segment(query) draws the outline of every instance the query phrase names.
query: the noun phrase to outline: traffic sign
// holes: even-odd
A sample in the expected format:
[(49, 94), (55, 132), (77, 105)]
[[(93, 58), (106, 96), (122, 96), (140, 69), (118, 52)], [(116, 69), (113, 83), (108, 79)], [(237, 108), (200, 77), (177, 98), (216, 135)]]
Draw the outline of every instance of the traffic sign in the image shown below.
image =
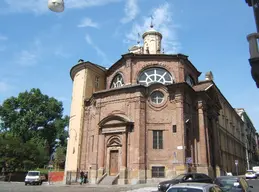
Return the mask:
[(186, 164), (191, 164), (192, 162), (192, 157), (187, 157), (186, 160)]

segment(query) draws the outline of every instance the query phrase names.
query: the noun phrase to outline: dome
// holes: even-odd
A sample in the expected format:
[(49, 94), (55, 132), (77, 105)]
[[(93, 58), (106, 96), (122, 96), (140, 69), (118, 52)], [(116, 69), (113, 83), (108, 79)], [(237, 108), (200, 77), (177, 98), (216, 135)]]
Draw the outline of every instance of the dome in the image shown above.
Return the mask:
[(51, 11), (56, 12), (63, 12), (64, 10), (64, 0), (48, 0), (48, 7)]
[(142, 36), (143, 40), (145, 37), (145, 36), (150, 35), (157, 35), (161, 37), (162, 39), (162, 34), (156, 30), (152, 27), (149, 28), (151, 29), (149, 29), (145, 32), (144, 33)]

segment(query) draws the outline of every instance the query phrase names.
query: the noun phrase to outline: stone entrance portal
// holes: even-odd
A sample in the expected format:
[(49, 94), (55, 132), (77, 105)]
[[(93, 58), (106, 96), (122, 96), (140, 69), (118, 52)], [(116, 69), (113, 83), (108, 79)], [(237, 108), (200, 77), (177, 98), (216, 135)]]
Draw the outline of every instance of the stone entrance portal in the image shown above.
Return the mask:
[(110, 175), (113, 176), (117, 175), (119, 170), (118, 163), (118, 159), (119, 155), (117, 154), (119, 154), (118, 150), (111, 150), (110, 153), (110, 170), (109, 168), (110, 172)]

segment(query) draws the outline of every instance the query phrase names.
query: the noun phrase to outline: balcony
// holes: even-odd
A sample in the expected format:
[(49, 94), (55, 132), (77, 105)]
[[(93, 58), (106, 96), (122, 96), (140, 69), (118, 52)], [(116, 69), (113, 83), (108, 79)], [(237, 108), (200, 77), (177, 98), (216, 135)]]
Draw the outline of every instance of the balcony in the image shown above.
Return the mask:
[(251, 74), (256, 84), (257, 88), (259, 88), (259, 55), (258, 48), (259, 30), (259, 0), (246, 0), (247, 5), (253, 8), (254, 15), (255, 19), (256, 29), (257, 27), (257, 33), (248, 34), (247, 39), (249, 43), (250, 58), (249, 60), (251, 68)]
[(257, 86), (258, 89), (259, 87), (259, 54), (258, 45), (259, 33), (252, 33), (247, 36), (247, 39), (249, 43), (249, 47), (250, 57), (249, 61), (251, 66), (251, 74)]

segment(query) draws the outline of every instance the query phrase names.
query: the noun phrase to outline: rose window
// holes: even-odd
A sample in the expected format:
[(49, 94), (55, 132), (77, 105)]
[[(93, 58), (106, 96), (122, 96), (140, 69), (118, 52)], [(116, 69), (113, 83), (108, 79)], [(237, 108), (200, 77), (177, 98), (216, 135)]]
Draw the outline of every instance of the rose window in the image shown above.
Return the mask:
[(150, 96), (152, 103), (157, 104), (161, 104), (164, 100), (164, 94), (160, 91), (154, 91)]

